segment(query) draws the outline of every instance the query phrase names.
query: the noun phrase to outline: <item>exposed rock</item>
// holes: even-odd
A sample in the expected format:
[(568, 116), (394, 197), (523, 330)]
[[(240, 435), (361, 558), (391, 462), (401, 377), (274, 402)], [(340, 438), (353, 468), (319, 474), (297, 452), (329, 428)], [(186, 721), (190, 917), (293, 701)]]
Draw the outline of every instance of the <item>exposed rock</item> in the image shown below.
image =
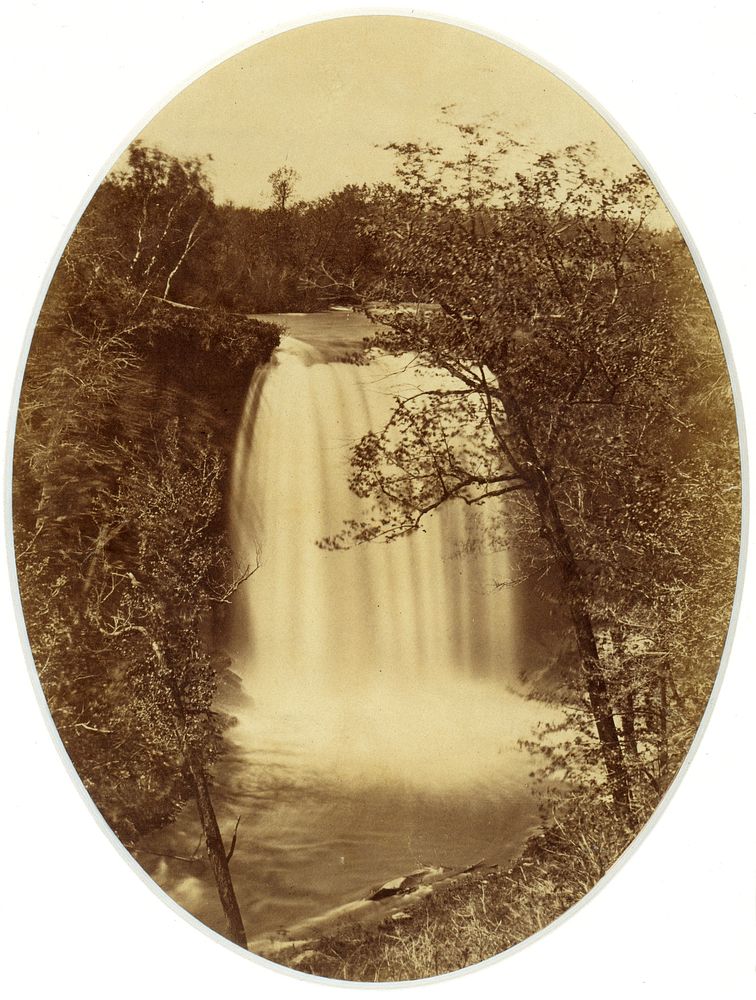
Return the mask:
[(398, 877), (383, 884), (374, 890), (367, 898), (372, 901), (377, 901), (395, 895), (409, 892), (422, 884), (427, 884), (431, 881), (435, 881), (435, 877), (442, 876), (450, 869), (426, 867), (406, 875)]

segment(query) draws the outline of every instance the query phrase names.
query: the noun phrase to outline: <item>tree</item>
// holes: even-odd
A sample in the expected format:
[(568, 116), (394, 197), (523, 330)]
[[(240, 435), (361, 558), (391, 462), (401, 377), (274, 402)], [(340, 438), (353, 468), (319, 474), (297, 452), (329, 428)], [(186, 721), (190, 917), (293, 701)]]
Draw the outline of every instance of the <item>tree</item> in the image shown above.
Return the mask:
[(211, 798), (208, 779), (209, 767), (219, 752), (223, 721), (212, 710), (217, 681), (216, 659), (206, 637), (212, 626), (213, 607), (228, 603), (235, 591), (255, 570), (237, 564), (217, 528), (222, 506), (221, 482), (225, 470), (222, 458), (207, 442), (180, 434), (176, 417), (164, 429), (156, 430), (157, 450), (138, 449), (131, 457), (107, 510), (111, 538), (121, 533), (120, 545), (110, 545), (97, 579), (97, 589), (87, 601), (86, 613), (93, 626), (110, 642), (110, 656), (120, 656), (124, 667), (124, 689), (120, 708), (137, 717), (142, 741), (153, 752), (180, 761), (197, 806), (209, 858), (226, 919), (229, 938), (246, 948), (246, 937), (229, 870), (230, 853), (226, 852)]
[[(507, 511), (494, 533), (518, 535), (516, 547), (539, 573), (556, 572), (568, 614), (580, 669), (577, 691), (597, 740), (588, 746), (583, 776), (592, 772), (595, 746), (617, 816), (624, 825), (633, 822), (633, 778), (640, 773), (636, 701), (650, 676), (642, 653), (656, 653), (669, 592), (664, 561), (709, 501), (710, 482), (691, 490), (683, 459), (692, 439), (699, 450), (708, 439), (691, 420), (691, 406), (702, 372), (693, 332), (717, 355), (707, 377), (727, 378), (723, 360), (699, 282), (680, 279), (691, 267), (686, 253), (648, 225), (659, 200), (646, 175), (638, 167), (622, 178), (593, 169), (590, 149), (531, 156), (505, 136), (475, 126), (456, 125), (458, 151), (450, 157), (439, 148), (414, 144), (393, 145), (400, 188), (384, 197), (373, 226), (386, 276), (372, 296), (390, 303), (379, 315), (385, 326), (374, 338), (374, 348), (407, 357), (409, 366), (452, 377), (398, 396), (392, 416), (382, 431), (366, 435), (354, 449), (351, 488), (375, 503), (370, 519), (351, 523), (327, 544), (337, 546), (395, 537), (418, 529), (435, 508), (453, 500), (475, 505), (504, 497)], [(722, 410), (725, 451), (721, 474), (730, 483), (737, 464), (737, 440), (729, 395)], [(737, 516), (731, 504), (725, 519), (730, 528), (726, 558), (731, 568), (737, 545)], [(643, 622), (641, 645), (632, 641), (631, 617)], [(639, 676), (631, 684), (622, 669), (631, 658)], [(520, 167), (505, 174), (501, 166), (511, 159)], [(582, 724), (581, 709), (569, 721)]]
[(166, 299), (170, 296), (172, 283), (201, 238), (213, 209), (212, 190), (201, 161), (197, 158), (182, 160), (136, 142), (129, 147), (127, 168), (105, 181), (94, 198), (110, 202), (123, 261), (122, 273), (136, 287)]
[(283, 165), (271, 173), (268, 178), (271, 187), (273, 207), (281, 213), (286, 211), (293, 196), (297, 184), (300, 178), (298, 172), (293, 168), (287, 165)]

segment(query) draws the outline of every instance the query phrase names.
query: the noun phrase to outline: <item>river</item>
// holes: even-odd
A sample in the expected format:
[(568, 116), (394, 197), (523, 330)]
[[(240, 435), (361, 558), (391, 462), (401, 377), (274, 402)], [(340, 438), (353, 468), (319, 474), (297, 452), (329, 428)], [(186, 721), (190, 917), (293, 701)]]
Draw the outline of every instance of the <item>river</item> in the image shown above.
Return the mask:
[[(415, 385), (405, 359), (382, 358), (364, 366), (343, 362), (373, 327), (359, 313), (335, 312), (265, 317), (285, 324), (288, 330), (270, 366), (255, 375), (236, 448), (231, 499), (232, 539), (241, 558), (254, 560), (258, 548), (261, 567), (239, 592), (228, 646), (239, 687), (226, 685), (221, 700), (239, 721), (227, 734), (231, 750), (218, 769), (212, 794), (227, 843), (241, 816), (231, 871), (249, 938), (269, 934), (366, 894), (381, 882), (424, 866), (462, 866), (481, 861), (506, 864), (538, 823), (529, 777), (533, 761), (518, 747), (547, 709), (526, 697), (521, 676), (534, 652), (521, 599), (512, 589), (495, 589), (494, 581), (506, 576), (506, 554), (469, 551), (465, 543), (480, 528), (480, 518), (500, 516), (492, 500), (484, 510), (450, 503), (430, 517), (424, 531), (388, 544), (372, 543), (344, 551), (325, 551), (316, 541), (339, 531), (346, 519), (365, 516), (365, 503), (348, 491), (349, 451), (366, 431), (379, 428), (390, 411), (393, 394)], [(209, 869), (201, 859), (199, 824), (190, 805), (175, 824), (143, 840), (136, 857), (166, 893), (207, 925), (221, 932), (225, 923)]]

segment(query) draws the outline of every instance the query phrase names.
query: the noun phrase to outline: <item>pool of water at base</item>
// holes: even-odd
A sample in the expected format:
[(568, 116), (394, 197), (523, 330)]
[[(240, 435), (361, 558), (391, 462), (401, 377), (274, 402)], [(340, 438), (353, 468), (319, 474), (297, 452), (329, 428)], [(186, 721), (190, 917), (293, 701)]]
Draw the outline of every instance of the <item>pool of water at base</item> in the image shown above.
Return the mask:
[[(353, 900), (362, 899), (383, 882), (425, 866), (463, 867), (481, 861), (502, 866), (514, 858), (537, 823), (536, 807), (526, 784), (503, 780), (503, 786), (423, 790), (410, 783), (356, 783), (316, 773), (293, 772), (281, 754), (253, 757), (234, 747), (213, 790), (221, 830), (228, 846), (238, 817), (237, 843), (229, 866), (249, 938), (269, 935)], [(173, 825), (142, 840), (135, 857), (163, 890), (202, 923), (223, 934), (224, 919), (210, 869), (204, 855), (198, 816), (190, 803)]]

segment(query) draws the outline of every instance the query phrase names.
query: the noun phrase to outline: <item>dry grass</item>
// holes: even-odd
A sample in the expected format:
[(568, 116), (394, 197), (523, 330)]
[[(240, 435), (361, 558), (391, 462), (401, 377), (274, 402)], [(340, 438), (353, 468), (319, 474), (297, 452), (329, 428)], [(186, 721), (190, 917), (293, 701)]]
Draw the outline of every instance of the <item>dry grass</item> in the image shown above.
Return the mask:
[(545, 927), (586, 894), (614, 862), (628, 842), (630, 834), (619, 828), (609, 809), (585, 809), (585, 804), (574, 802), (551, 821), (548, 831), (530, 840), (519, 860), (506, 872), (473, 875), (456, 884), (439, 888), (410, 911), (405, 920), (390, 919), (373, 929), (358, 928), (321, 939), (292, 962), (299, 970), (334, 979), (363, 982), (383, 982), (416, 980), (458, 970), (499, 954)]

